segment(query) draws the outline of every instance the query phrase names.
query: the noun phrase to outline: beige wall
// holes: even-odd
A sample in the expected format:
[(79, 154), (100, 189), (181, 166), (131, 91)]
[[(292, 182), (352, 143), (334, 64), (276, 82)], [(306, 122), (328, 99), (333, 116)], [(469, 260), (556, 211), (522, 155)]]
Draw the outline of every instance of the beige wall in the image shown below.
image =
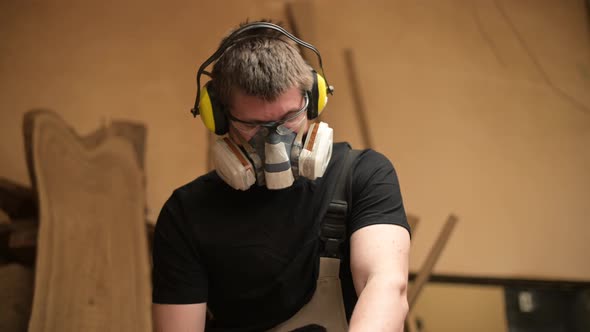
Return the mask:
[(411, 314), (410, 319), (417, 319), (422, 322), (422, 332), (499, 332), (508, 331), (505, 306), (504, 292), (502, 287), (488, 286), (459, 285), (435, 283), (430, 283), (424, 289)]
[[(353, 110), (342, 52), (344, 48), (353, 48), (376, 149), (386, 154), (396, 165), (408, 211), (422, 217), (421, 225), (414, 238), (411, 265), (418, 268), (448, 213), (456, 212), (461, 220), (436, 269), (440, 272), (500, 276), (554, 277), (590, 280), (590, 266), (587, 262), (590, 206), (590, 52), (587, 15), (582, 0), (521, 2), (501, 0), (373, 1), (360, 6), (358, 1), (298, 1), (297, 11), (302, 37), (316, 44), (323, 53), (327, 76), (336, 89), (324, 117), (335, 129), (336, 138), (362, 145)], [(153, 219), (173, 189), (205, 171), (206, 131), (188, 112), (195, 100), (195, 69), (213, 51), (220, 37), (234, 24), (246, 18), (284, 18), (283, 1), (186, 1), (148, 2), (142, 1), (26, 2), (10, 0), (0, 2), (0, 74), (0, 176), (28, 184), (20, 125), (23, 112), (34, 107), (53, 108), (83, 134), (112, 118), (142, 121), (148, 126), (147, 167), (149, 216)]]
[(371, 1), (372, 6), (359, 6), (357, 1), (338, 1), (338, 15), (326, 15), (335, 8), (330, 1), (309, 1), (316, 28), (312, 37), (324, 52), (327, 70), (338, 94), (332, 100), (327, 118), (336, 128), (339, 137), (351, 136), (356, 143), (361, 143), (359, 132), (344, 124), (354, 119), (342, 51), (346, 47), (353, 48), (369, 115), (369, 124), (376, 148), (394, 161), (400, 178), (407, 210), (423, 218), (412, 245), (411, 267), (419, 267), (449, 212), (458, 213), (460, 221), (437, 267), (438, 272), (488, 276), (590, 279), (590, 265), (588, 261), (590, 225), (590, 70), (589, 22), (583, 0), (554, 1), (446, 0), (441, 1)]
[(174, 188), (193, 179), (206, 170), (205, 148), (207, 136), (199, 118), (194, 119), (188, 110), (194, 105), (196, 89), (195, 74), (200, 63), (214, 51), (219, 41), (233, 26), (247, 18), (256, 19), (267, 17), (282, 19), (286, 15), (281, 1), (262, 0), (252, 1), (74, 1), (30, 2), (12, 1), (0, 1), (0, 40), (2, 40), (0, 90), (2, 105), (0, 116), (0, 176), (28, 184), (21, 130), (22, 114), (32, 108), (41, 107), (55, 110), (80, 133), (84, 134), (113, 119), (125, 119), (143, 122), (148, 126), (148, 135), (146, 159), (149, 218), (156, 219), (162, 205)]

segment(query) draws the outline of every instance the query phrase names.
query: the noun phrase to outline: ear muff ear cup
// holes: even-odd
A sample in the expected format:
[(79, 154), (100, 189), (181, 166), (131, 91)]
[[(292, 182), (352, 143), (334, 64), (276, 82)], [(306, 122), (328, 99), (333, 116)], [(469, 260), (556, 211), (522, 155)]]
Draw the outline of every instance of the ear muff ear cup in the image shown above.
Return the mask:
[(307, 115), (310, 120), (318, 117), (326, 106), (328, 100), (327, 95), (327, 85), (325, 79), (319, 74), (314, 70), (312, 70), (313, 83), (311, 91), (308, 91), (309, 103)]
[(325, 78), (319, 74), (316, 73), (317, 83), (319, 95), (318, 93), (318, 116), (321, 114), (325, 107), (328, 101), (328, 98), (327, 93), (328, 89)]
[(220, 104), (218, 103), (214, 93), (210, 87), (209, 82), (202, 88), (199, 106), (200, 116), (204, 124), (209, 130), (217, 135), (225, 135), (228, 131), (228, 120)]

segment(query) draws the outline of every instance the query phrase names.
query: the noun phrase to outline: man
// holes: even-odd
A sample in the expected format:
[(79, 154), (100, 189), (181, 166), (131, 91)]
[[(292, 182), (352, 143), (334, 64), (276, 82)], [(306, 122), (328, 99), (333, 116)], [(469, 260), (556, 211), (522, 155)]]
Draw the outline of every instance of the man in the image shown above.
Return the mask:
[(199, 91), (194, 114), (199, 113), (207, 128), (221, 136), (213, 148), (216, 171), (202, 176), (176, 190), (162, 208), (155, 231), (153, 258), (153, 310), (155, 329), (159, 331), (285, 331), (322, 326), (330, 331), (402, 331), (407, 308), (406, 293), (410, 236), (397, 179), (393, 166), (384, 156), (372, 150), (364, 150), (351, 162), (346, 242), (338, 248), (342, 254), (341, 265), (335, 264), (333, 259), (319, 257), (327, 245), (322, 242), (320, 229), (327, 205), (331, 199), (349, 150), (347, 143), (332, 144), (332, 129), (325, 123), (315, 121), (325, 104), (331, 89), (323, 76), (310, 69), (299, 53), (295, 43), (314, 50), (313, 46), (299, 40), (278, 26), (268, 22), (255, 22), (243, 25), (226, 38), (215, 53), (200, 67), (197, 82), (208, 65), (215, 62), (209, 83)]

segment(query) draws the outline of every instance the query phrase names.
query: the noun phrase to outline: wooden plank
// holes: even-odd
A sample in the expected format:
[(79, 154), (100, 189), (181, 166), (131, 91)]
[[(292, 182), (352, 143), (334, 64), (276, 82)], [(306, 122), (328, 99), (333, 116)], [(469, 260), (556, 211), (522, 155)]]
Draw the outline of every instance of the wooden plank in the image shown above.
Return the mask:
[[(287, 23), (287, 28), (294, 36), (314, 45), (314, 37), (316, 32), (314, 16), (313, 2), (308, 0), (300, 0), (296, 1), (290, 1), (285, 3), (285, 15)], [(319, 71), (319, 62), (314, 52), (300, 45), (297, 45), (304, 60)]]
[(438, 237), (432, 247), (425, 261), (420, 269), (412, 286), (408, 292), (408, 303), (411, 311), (424, 286), (427, 282), (437, 261), (445, 247), (458, 220), (456, 216), (451, 214), (446, 221)]
[(0, 224), (0, 256), (9, 262), (15, 262), (29, 266), (33, 266), (36, 254), (37, 237), (38, 229), (38, 221), (34, 219), (17, 220), (19, 219), (7, 224)]
[(408, 213), (407, 213), (406, 217), (411, 230), (412, 234), (413, 235), (419, 223), (420, 219), (415, 215)]
[(344, 50), (344, 55), (346, 71), (348, 75), (348, 80), (350, 83), (350, 92), (353, 99), (354, 113), (356, 116), (356, 122), (359, 127), (363, 141), (364, 148), (374, 148), (374, 141), (369, 128), (369, 121), (365, 102), (361, 91), (362, 89), (358, 76), (358, 70), (356, 64), (353, 50), (349, 48)]
[(47, 111), (34, 111), (26, 114), (24, 126), (27, 157), (34, 186), (38, 191), (40, 216), (35, 281), (35, 293), (29, 331), (151, 331), (149, 254), (145, 233), (145, 193), (144, 178), (135, 147), (131, 141), (106, 128), (104, 134), (96, 133), (87, 139), (80, 137), (55, 113)]
[(7, 243), (8, 248), (12, 249), (16, 249), (30, 247), (35, 247), (37, 243), (38, 224), (38, 220), (34, 219), (27, 219), (25, 220), (17, 220), (9, 225), (7, 225), (5, 232), (10, 232), (9, 237)]
[(11, 218), (10, 217), (4, 210), (0, 208), (0, 225), (5, 224), (9, 224), (11, 222)]
[(0, 178), (0, 210), (12, 218), (18, 219), (31, 217), (37, 214), (36, 198), (34, 192), (31, 188), (5, 178)]

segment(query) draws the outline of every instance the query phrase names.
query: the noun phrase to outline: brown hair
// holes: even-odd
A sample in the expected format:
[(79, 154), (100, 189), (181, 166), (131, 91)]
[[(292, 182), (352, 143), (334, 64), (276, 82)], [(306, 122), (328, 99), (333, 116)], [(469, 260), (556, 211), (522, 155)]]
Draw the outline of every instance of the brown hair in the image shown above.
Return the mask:
[[(239, 35), (235, 42), (229, 47), (213, 66), (211, 87), (216, 95), (216, 99), (224, 106), (229, 106), (236, 89), (248, 95), (255, 96), (271, 102), (287, 90), (295, 86), (299, 87), (303, 91), (310, 90), (313, 83), (313, 79), (310, 66), (304, 61), (296, 45), (290, 40), (277, 31), (265, 28), (251, 30)], [(222, 45), (226, 41), (227, 37), (222, 41)], [(241, 23), (241, 27), (248, 23)]]

